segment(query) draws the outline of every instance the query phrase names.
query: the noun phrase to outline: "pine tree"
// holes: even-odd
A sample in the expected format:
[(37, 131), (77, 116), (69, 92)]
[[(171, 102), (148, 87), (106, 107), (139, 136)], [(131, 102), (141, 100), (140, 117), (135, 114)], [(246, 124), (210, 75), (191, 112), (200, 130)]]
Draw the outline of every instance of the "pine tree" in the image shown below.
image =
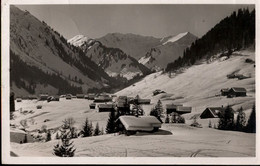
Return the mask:
[(256, 133), (256, 117), (255, 108), (255, 104), (252, 109), (252, 111), (248, 120), (247, 126), (246, 127), (246, 131), (252, 133)]
[(26, 133), (24, 139), (23, 143), (27, 143), (28, 142), (27, 135)]
[(234, 128), (234, 113), (232, 108), (230, 107), (232, 106), (227, 106), (227, 107), (224, 112), (225, 113), (220, 114), (220, 117), (218, 125), (218, 129), (225, 130), (233, 130)]
[(54, 147), (53, 152), (54, 150), (53, 154), (60, 157), (73, 157), (76, 149), (74, 147), (73, 142), (74, 141), (70, 142), (70, 138), (69, 134), (70, 130), (68, 133), (69, 127), (69, 125), (68, 125), (66, 120), (62, 122), (65, 123), (62, 126), (60, 130), (61, 132), (61, 137), (60, 135), (61, 142), (61, 146), (59, 143), (56, 145)]
[(89, 123), (88, 118), (86, 118), (85, 123), (81, 132), (83, 135), (83, 137), (88, 137), (92, 136), (93, 128), (92, 130), (92, 125), (93, 124)]
[(60, 139), (60, 137), (57, 131), (55, 138), (58, 139)]
[(94, 134), (94, 136), (101, 135), (101, 131), (99, 129), (99, 125), (100, 124), (96, 123), (96, 127), (95, 128), (93, 136)]
[(15, 93), (11, 92), (10, 97), (10, 120), (14, 119), (14, 114), (13, 114), (15, 111), (15, 105), (14, 98), (14, 94)]
[(245, 127), (246, 123), (246, 114), (244, 112), (242, 107), (237, 111), (239, 112), (237, 116), (236, 126), (236, 130), (241, 131), (243, 131)]
[(47, 142), (51, 140), (51, 134), (49, 130), (47, 132), (46, 140), (45, 141)]
[(116, 119), (115, 118), (115, 113), (114, 108), (110, 113), (106, 128), (106, 133), (111, 134), (109, 133), (114, 133), (115, 131), (115, 125), (116, 127), (115, 122)]
[(169, 118), (168, 113), (165, 120), (165, 123), (169, 123)]
[(159, 99), (155, 107), (155, 109), (158, 113), (158, 115), (160, 118), (163, 113), (163, 108), (162, 103)]

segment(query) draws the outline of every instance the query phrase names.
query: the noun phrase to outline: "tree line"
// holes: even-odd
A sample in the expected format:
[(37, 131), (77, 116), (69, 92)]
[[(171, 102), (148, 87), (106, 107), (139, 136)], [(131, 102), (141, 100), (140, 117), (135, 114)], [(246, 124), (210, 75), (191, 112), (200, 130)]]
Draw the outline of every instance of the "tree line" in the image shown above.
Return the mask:
[[(30, 94), (34, 94), (35, 92), (36, 84), (39, 83), (44, 85), (47, 81), (49, 85), (50, 85), (54, 87), (59, 90), (57, 94), (74, 93), (72, 94), (82, 93), (82, 87), (78, 87), (70, 84), (67, 81), (57, 74), (53, 73), (52, 74), (43, 72), (43, 71), (38, 68), (34, 66), (31, 66), (22, 61), (17, 54), (15, 54), (11, 49), (10, 51), (10, 80), (11, 85), (9, 86), (12, 86), (12, 82), (14, 82), (17, 87), (26, 89)], [(29, 83), (27, 84), (25, 83), (25, 79)]]

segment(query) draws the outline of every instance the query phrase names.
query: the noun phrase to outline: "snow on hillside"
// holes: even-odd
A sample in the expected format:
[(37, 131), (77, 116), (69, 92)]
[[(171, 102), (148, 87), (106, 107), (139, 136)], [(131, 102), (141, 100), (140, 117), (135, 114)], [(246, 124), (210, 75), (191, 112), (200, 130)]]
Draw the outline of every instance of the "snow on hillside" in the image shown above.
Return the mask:
[(72, 38), (68, 40), (68, 44), (69, 43), (77, 47), (81, 47), (85, 42), (89, 42), (93, 40), (83, 35), (77, 35)]
[[(186, 120), (186, 124), (163, 124), (159, 132), (151, 133), (139, 132), (135, 135), (129, 136), (114, 134), (107, 134), (99, 136), (73, 139), (76, 150), (75, 157), (106, 157), (110, 156), (117, 157), (185, 157), (252, 157), (256, 155), (256, 149), (255, 144), (256, 138), (255, 134), (233, 131), (222, 131), (207, 127), (208, 123), (208, 119), (198, 119), (198, 122), (202, 124), (204, 128), (196, 128), (188, 126), (193, 120), (188, 118), (194, 115), (199, 114), (208, 106), (218, 106), (230, 104), (235, 110), (242, 106), (246, 112), (246, 116), (249, 117), (251, 108), (255, 101), (255, 71), (254, 64), (245, 63), (245, 58), (255, 59), (255, 53), (251, 51), (245, 50), (234, 53), (231, 58), (223, 61), (216, 59), (209, 64), (205, 63), (193, 66), (184, 70), (178, 74), (172, 74), (171, 79), (167, 74), (163, 74), (159, 72), (147, 76), (139, 82), (135, 83), (135, 86), (130, 86), (116, 93), (117, 96), (122, 95), (126, 95), (135, 97), (138, 94), (142, 98), (152, 98), (152, 105), (142, 105), (146, 115), (148, 115), (152, 106), (160, 99), (165, 109), (165, 104), (172, 103), (181, 103), (185, 106), (192, 106), (192, 113), (184, 116)], [(95, 110), (90, 110), (89, 105), (92, 101), (81, 99), (74, 99), (70, 100), (62, 99), (58, 102), (51, 102), (31, 100), (24, 100), (15, 104), (15, 119), (10, 122), (18, 128), (21, 127), (21, 120), (27, 120), (27, 130), (31, 131), (42, 128), (41, 126), (46, 125), (48, 129), (56, 129), (62, 124), (62, 120), (71, 117), (75, 119), (77, 129), (81, 129), (86, 117), (93, 123), (93, 127), (98, 122), (101, 128), (105, 129), (109, 113), (105, 112), (99, 113)], [(44, 142), (27, 143), (23, 144), (11, 143), (11, 151), (18, 156), (41, 156), (52, 157), (53, 146), (57, 144), (59, 140), (54, 140), (56, 134), (52, 133), (52, 141)], [(247, 88), (247, 97), (228, 98), (221, 96), (216, 96), (219, 92), (221, 88), (226, 88), (234, 86)], [(251, 78), (242, 80), (232, 79), (227, 79), (226, 75), (236, 71), (240, 74), (251, 75)], [(160, 89), (168, 93), (151, 96), (154, 89)], [(217, 124), (217, 119), (212, 119), (212, 125)], [(36, 109), (36, 105), (42, 105), (43, 109)], [(34, 110), (30, 113), (21, 113), (26, 110)]]
[(144, 57), (146, 56), (142, 57), (138, 60), (139, 63), (144, 64), (148, 63), (151, 58), (152, 57)]
[(182, 38), (183, 37), (189, 33), (187, 32), (183, 32), (185, 33), (181, 33), (175, 36), (170, 38), (165, 42), (161, 45), (164, 45), (170, 42), (175, 42)]
[[(211, 107), (225, 106), (229, 104), (233, 106), (234, 109), (238, 109), (242, 106), (244, 110), (250, 110), (255, 102), (255, 69), (253, 64), (245, 63), (245, 59), (249, 58), (254, 60), (255, 53), (248, 50), (237, 52), (235, 52), (231, 58), (224, 61), (215, 60), (209, 64), (205, 62), (201, 64), (193, 66), (177, 74), (172, 73), (171, 79), (168, 74), (163, 74), (160, 72), (154, 73), (145, 77), (144, 79), (137, 83), (135, 83), (135, 86), (130, 86), (116, 93), (118, 95), (136, 96), (137, 94), (141, 97), (146, 98), (151, 98), (153, 106), (161, 98), (165, 109), (165, 104), (172, 103), (181, 103), (185, 106), (192, 106), (192, 113), (184, 115), (185, 117), (189, 118), (196, 114), (200, 114), (206, 107), (213, 106)], [(227, 98), (223, 96), (217, 96), (222, 88), (229, 88), (231, 87), (244, 87), (247, 91), (247, 96), (245, 97)], [(251, 78), (241, 80), (235, 79), (228, 79), (226, 75), (234, 72), (235, 71), (240, 74), (251, 76)], [(160, 89), (168, 93), (166, 94), (160, 94), (153, 97), (153, 90)], [(144, 106), (144, 107), (148, 114), (152, 106), (152, 105)]]
[(183, 55), (184, 50), (192, 44), (192, 43), (198, 38), (189, 32), (184, 32), (186, 33), (181, 33), (173, 37), (172, 36), (166, 37), (162, 39), (160, 44), (155, 47), (151, 48), (145, 55), (139, 59), (140, 64), (141, 63), (150, 69), (155, 70), (160, 70), (166, 68), (168, 63), (175, 60), (179, 57)]

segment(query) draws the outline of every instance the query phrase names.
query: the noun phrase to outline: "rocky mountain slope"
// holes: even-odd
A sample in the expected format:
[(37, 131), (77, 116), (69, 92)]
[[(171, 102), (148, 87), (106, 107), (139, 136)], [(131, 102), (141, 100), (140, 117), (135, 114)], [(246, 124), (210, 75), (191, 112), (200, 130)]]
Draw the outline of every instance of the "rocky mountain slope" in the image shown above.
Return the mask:
[(189, 32), (184, 32), (186, 33), (181, 33), (175, 36), (170, 36), (166, 38), (161, 39), (161, 44), (155, 47), (151, 48), (151, 50), (146, 53), (146, 55), (140, 58), (139, 61), (141, 63), (148, 67), (148, 68), (158, 70), (166, 67), (169, 62), (173, 61), (178, 58), (178, 57), (183, 55), (183, 51), (193, 43), (193, 42), (198, 38)]
[[(79, 48), (83, 49), (82, 50), (86, 55), (88, 57), (103, 69), (104, 69), (109, 76), (119, 78), (119, 77), (124, 78), (128, 80), (132, 79), (137, 76), (141, 76), (150, 73), (150, 70), (143, 65), (138, 62), (137, 60), (123, 52), (121, 49), (117, 48), (112, 48), (104, 46), (101, 42), (78, 35), (68, 41), (74, 45), (76, 46), (80, 45), (77, 43), (82, 43)], [(89, 39), (87, 40), (85, 42), (85, 39)], [(78, 37), (80, 36), (81, 38)]]
[(103, 88), (115, 83), (114, 79), (111, 78), (98, 66), (79, 49), (67, 43), (66, 39), (50, 27), (45, 22), (41, 22), (27, 11), (23, 11), (14, 6), (10, 6), (10, 48), (11, 70), (11, 89), (20, 95), (45, 93), (69, 93), (67, 92), (76, 93), (85, 92), (89, 89), (94, 88)]
[(157, 38), (132, 34), (110, 33), (96, 40), (100, 41), (104, 45), (108, 47), (119, 48), (134, 58), (138, 60), (138, 62), (144, 65), (150, 69), (158, 69), (165, 68), (169, 61), (173, 61), (181, 55), (182, 55), (185, 48), (190, 47), (191, 43), (195, 41), (197, 37), (192, 34), (188, 32), (184, 32), (186, 33), (181, 33), (175, 36), (170, 36), (163, 38)]

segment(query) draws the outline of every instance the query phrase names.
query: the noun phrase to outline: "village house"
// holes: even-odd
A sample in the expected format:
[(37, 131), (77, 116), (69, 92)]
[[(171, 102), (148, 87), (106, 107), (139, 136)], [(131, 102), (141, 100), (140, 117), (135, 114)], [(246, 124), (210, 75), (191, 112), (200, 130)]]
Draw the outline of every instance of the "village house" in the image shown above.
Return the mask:
[(138, 131), (145, 131), (150, 132), (159, 131), (157, 130), (161, 127), (161, 123), (156, 117), (152, 116), (138, 116), (140, 117), (132, 116), (120, 116), (116, 121), (118, 128), (119, 131), (126, 134), (127, 135), (134, 134)]
[(88, 95), (88, 100), (94, 100), (96, 96), (96, 94), (91, 93), (89, 94)]
[(21, 143), (26, 143), (33, 142), (33, 137), (25, 132), (25, 131), (19, 129), (11, 128), (10, 131), (10, 142)]
[(200, 117), (201, 119), (212, 118), (219, 118), (219, 115), (224, 112), (225, 108), (223, 107), (208, 107), (201, 113)]
[[(181, 104), (166, 104), (166, 113), (169, 114), (174, 113), (172, 112), (177, 112), (177, 108), (182, 109), (186, 109), (184, 108), (180, 108), (184, 106)], [(191, 113), (189, 111), (186, 113)]]
[(82, 94), (76, 94), (76, 97), (79, 99), (84, 99), (84, 96), (86, 95)]
[(89, 105), (90, 109), (95, 109), (96, 105), (95, 103), (92, 103)]
[(233, 87), (231, 88), (230, 88), (228, 93), (229, 93), (230, 96), (234, 96), (237, 97), (242, 96), (246, 96), (246, 94), (247, 92), (245, 88), (239, 87)]
[(94, 98), (94, 102), (108, 102), (112, 101), (112, 97), (111, 97), (108, 95), (99, 95), (99, 96)]
[(47, 100), (48, 96), (48, 94), (40, 94), (39, 100)]
[(114, 110), (114, 104), (99, 104), (98, 107), (98, 109), (99, 107), (98, 112), (112, 112), (110, 111)]
[(223, 88), (224, 89), (220, 89), (222, 90), (220, 91), (222, 96), (227, 96), (229, 92), (229, 89), (227, 88)]

